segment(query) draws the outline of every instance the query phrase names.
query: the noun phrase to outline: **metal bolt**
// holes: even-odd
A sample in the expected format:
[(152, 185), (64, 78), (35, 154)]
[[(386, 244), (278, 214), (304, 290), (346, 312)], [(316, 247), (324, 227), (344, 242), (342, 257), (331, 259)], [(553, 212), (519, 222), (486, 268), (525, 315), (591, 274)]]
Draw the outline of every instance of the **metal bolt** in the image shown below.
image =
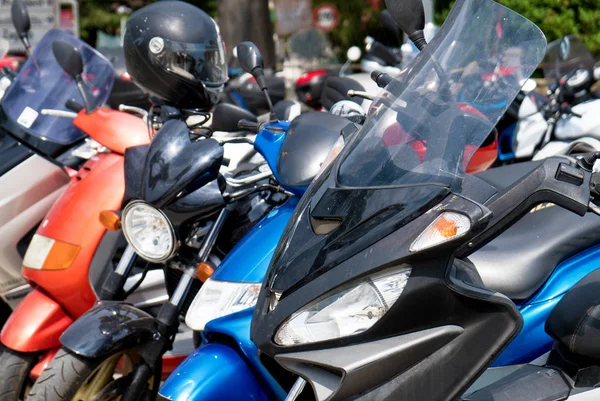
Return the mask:
[(156, 332), (153, 334), (153, 338), (155, 341), (159, 341), (161, 337), (160, 334), (161, 333)]

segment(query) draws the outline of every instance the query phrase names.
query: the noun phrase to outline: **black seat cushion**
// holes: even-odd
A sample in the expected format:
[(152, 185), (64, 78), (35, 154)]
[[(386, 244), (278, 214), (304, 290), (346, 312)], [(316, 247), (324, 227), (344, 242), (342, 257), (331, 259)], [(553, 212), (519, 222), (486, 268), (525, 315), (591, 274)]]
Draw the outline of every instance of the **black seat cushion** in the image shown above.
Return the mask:
[[(590, 213), (583, 217), (579, 216), (560, 207), (546, 204), (534, 209), (501, 235), (473, 254), (469, 258), (475, 265), (486, 287), (504, 294), (514, 300), (523, 300), (534, 294), (545, 282), (552, 273), (558, 263), (600, 242), (600, 217)], [(537, 166), (538, 163), (522, 163), (514, 165), (493, 169), (477, 176), (500, 188), (508, 186)]]
[(595, 270), (582, 279), (571, 289), (565, 295), (552, 311), (547, 319), (545, 327), (546, 332), (570, 351), (579, 355), (596, 359), (600, 359), (600, 270)]

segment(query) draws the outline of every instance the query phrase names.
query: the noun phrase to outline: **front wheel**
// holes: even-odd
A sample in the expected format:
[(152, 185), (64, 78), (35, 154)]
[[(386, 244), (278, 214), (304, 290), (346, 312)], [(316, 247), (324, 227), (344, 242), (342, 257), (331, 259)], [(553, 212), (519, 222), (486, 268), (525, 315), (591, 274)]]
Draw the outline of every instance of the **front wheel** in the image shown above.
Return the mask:
[(31, 382), (29, 378), (29, 374), (34, 365), (37, 360), (37, 354), (31, 353), (23, 353), (2, 347), (0, 353), (0, 401), (18, 401), (26, 399), (25, 397), (26, 391)]
[[(30, 392), (27, 401), (87, 401), (91, 400), (104, 401), (115, 401), (120, 399), (131, 382), (132, 375), (140, 359), (135, 351), (123, 351), (101, 358), (86, 358), (75, 354), (65, 349), (61, 349), (56, 355), (35, 383)], [(138, 399), (146, 401), (150, 401), (156, 398), (158, 383), (156, 379), (151, 379), (146, 390)]]

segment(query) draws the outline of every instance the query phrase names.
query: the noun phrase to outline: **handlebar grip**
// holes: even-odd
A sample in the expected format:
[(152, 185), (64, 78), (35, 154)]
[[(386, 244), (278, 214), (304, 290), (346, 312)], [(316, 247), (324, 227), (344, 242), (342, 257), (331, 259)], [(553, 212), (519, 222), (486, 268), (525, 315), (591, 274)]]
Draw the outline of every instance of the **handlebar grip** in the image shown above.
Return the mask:
[(371, 79), (381, 88), (383, 88), (389, 84), (393, 79), (391, 76), (387, 74), (376, 70), (371, 73)]
[(229, 166), (231, 162), (232, 161), (228, 158), (223, 158), (221, 162), (221, 165), (226, 167), (230, 167)]
[(70, 99), (65, 102), (65, 107), (75, 112), (79, 112), (84, 109), (84, 106), (72, 99)]
[(238, 128), (249, 131), (257, 133), (260, 131), (260, 125), (259, 123), (248, 120), (243, 119), (238, 122)]

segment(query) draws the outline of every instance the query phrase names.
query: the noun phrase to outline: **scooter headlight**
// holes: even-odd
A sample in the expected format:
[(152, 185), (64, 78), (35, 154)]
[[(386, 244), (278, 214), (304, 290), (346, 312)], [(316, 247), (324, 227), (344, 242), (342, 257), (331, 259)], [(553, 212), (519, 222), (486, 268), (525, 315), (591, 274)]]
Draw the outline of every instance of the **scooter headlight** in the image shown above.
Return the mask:
[(194, 330), (201, 331), (209, 321), (234, 313), (256, 306), (258, 297), (261, 287), (261, 283), (253, 283), (231, 282), (216, 280), (208, 278), (202, 286), (193, 301), (186, 314), (186, 325)]
[(411, 272), (411, 267), (404, 266), (399, 269), (388, 270), (359, 280), (350, 285), (334, 291), (308, 304), (285, 321), (278, 329), (275, 336), (275, 342), (280, 345), (287, 346), (311, 343), (345, 337), (361, 333), (371, 328), (391, 307), (401, 295), (406, 285)]
[(160, 263), (165, 261), (171, 257), (175, 251), (176, 243), (175, 233), (172, 225), (166, 216), (159, 210), (141, 201), (136, 201), (128, 204), (123, 211), (122, 224), (123, 232), (128, 242), (139, 256), (152, 263)]

